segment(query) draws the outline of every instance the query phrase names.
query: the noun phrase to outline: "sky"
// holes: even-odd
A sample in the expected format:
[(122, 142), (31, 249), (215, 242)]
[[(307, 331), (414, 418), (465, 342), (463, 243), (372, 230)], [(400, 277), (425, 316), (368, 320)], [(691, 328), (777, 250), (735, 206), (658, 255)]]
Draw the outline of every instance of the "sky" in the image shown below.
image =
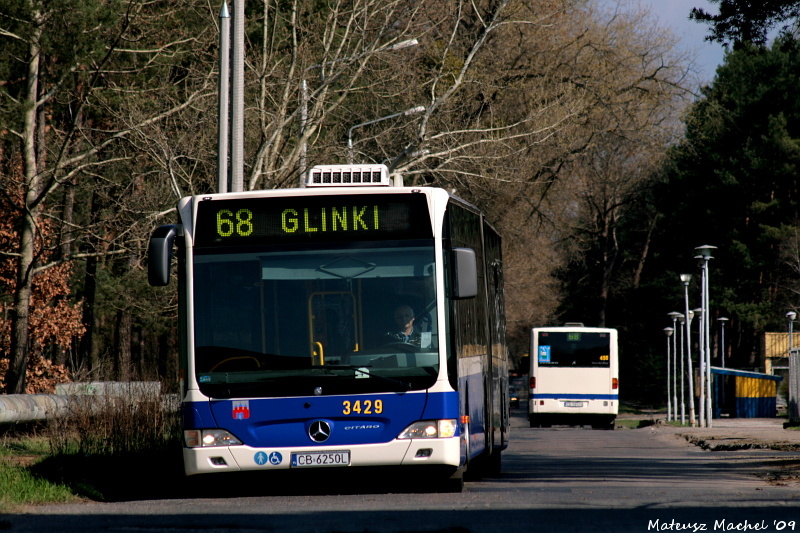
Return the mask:
[(703, 41), (708, 32), (708, 25), (694, 21), (688, 19), (692, 7), (697, 7), (713, 14), (718, 12), (718, 4), (713, 4), (707, 0), (638, 0), (642, 6), (648, 8), (654, 18), (658, 20), (658, 25), (670, 29), (675, 36), (679, 38), (683, 49), (694, 53), (696, 60), (696, 66), (701, 84), (707, 84), (712, 81), (716, 67), (723, 62), (724, 50), (721, 44)]

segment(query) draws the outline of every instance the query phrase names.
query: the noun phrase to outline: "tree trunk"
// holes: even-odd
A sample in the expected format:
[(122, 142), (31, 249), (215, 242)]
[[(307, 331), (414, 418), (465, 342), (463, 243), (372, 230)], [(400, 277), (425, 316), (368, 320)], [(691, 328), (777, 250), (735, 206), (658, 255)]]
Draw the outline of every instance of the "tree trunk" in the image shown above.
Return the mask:
[(77, 368), (81, 368), (93, 370), (93, 359), (96, 323), (94, 310), (96, 305), (97, 282), (96, 281), (98, 258), (93, 256), (87, 257), (84, 275), (84, 287), (83, 298), (84, 302), (82, 322), (86, 329), (85, 333), (81, 339), (77, 364)]
[(70, 257), (72, 253), (73, 232), (72, 225), (73, 227), (76, 183), (74, 179), (65, 185), (63, 201), (63, 212), (59, 238), (59, 242), (61, 249), (61, 257), (65, 258)]
[(131, 377), (131, 364), (132, 360), (131, 356), (132, 330), (132, 315), (129, 307), (118, 312), (118, 319), (117, 352), (118, 356), (117, 363), (117, 379), (122, 382), (130, 381)]
[(26, 380), (26, 371), (28, 359), (28, 337), (31, 288), (28, 282), (21, 289), (16, 291), (15, 297), (14, 308), (12, 315), (11, 344), (11, 357), (9, 367), (5, 377), (5, 392), (11, 394), (21, 394), (25, 392)]
[(29, 321), (34, 270), (36, 257), (35, 253), (36, 233), (39, 211), (38, 207), (39, 181), (36, 146), (37, 120), (37, 102), (39, 90), (39, 67), (41, 51), (39, 45), (41, 37), (42, 17), (38, 9), (31, 9), (33, 16), (33, 28), (30, 40), (24, 116), (23, 145), (23, 160), (25, 184), (25, 206), (26, 212), (22, 218), (20, 232), (19, 261), (17, 267), (11, 334), (11, 355), (9, 369), (6, 375), (6, 392), (20, 394), (25, 392), (26, 374), (29, 352)]
[(642, 248), (642, 250), (635, 272), (632, 285), (632, 288), (637, 289), (639, 288), (645, 263), (649, 253), (649, 248), (656, 225), (658, 219), (658, 215), (654, 215), (650, 220), (647, 236)]

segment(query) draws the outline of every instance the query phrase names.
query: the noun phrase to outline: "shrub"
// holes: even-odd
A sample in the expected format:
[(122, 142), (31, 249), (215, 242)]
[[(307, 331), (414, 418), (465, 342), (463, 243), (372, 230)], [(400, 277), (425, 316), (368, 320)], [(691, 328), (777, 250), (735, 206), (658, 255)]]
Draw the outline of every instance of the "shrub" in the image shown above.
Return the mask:
[(166, 451), (180, 445), (180, 430), (177, 406), (170, 405), (166, 397), (158, 393), (151, 393), (133, 383), (122, 389), (123, 394), (77, 396), (66, 415), (54, 418), (48, 423), (48, 434), (52, 452), (56, 455), (74, 453), (85, 455), (113, 456), (150, 454)]

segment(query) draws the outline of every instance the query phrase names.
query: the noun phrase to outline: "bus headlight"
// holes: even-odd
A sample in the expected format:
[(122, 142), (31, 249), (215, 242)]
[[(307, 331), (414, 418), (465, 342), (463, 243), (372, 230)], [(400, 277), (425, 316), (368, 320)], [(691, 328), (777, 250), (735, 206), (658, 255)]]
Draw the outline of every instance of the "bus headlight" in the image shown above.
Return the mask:
[(202, 430), (184, 430), (184, 436), (186, 447), (192, 448), (199, 447), (213, 447), (226, 446), (241, 445), (242, 442), (226, 430), (216, 429), (206, 429)]
[(454, 419), (445, 419), (441, 420), (420, 421), (413, 423), (398, 435), (397, 439), (434, 438), (447, 438), (452, 437), (456, 434), (457, 426), (457, 421)]

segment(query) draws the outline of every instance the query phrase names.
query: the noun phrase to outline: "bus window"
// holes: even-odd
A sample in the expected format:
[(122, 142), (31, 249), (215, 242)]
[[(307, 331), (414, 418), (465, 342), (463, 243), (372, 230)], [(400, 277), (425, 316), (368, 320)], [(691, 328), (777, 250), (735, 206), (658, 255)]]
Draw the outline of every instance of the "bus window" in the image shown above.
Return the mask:
[(538, 343), (538, 364), (543, 367), (608, 367), (610, 363), (610, 336), (606, 333), (582, 332), (540, 332)]
[[(265, 251), (257, 249), (249, 253), (226, 254), (196, 253), (194, 270), (196, 375), (200, 389), (211, 396), (243, 394), (254, 396), (305, 395), (314, 393), (312, 385), (324, 378), (331, 385), (323, 390), (340, 393), (395, 391), (401, 385), (404, 390), (429, 387), (438, 375), (438, 331), (434, 277), (434, 254), (431, 242), (412, 241), (358, 246), (336, 249), (320, 246), (316, 249)], [(419, 312), (420, 327), (427, 330), (404, 342), (387, 342), (386, 335), (392, 327), (394, 307), (405, 302)], [(369, 379), (379, 375), (390, 379)]]

